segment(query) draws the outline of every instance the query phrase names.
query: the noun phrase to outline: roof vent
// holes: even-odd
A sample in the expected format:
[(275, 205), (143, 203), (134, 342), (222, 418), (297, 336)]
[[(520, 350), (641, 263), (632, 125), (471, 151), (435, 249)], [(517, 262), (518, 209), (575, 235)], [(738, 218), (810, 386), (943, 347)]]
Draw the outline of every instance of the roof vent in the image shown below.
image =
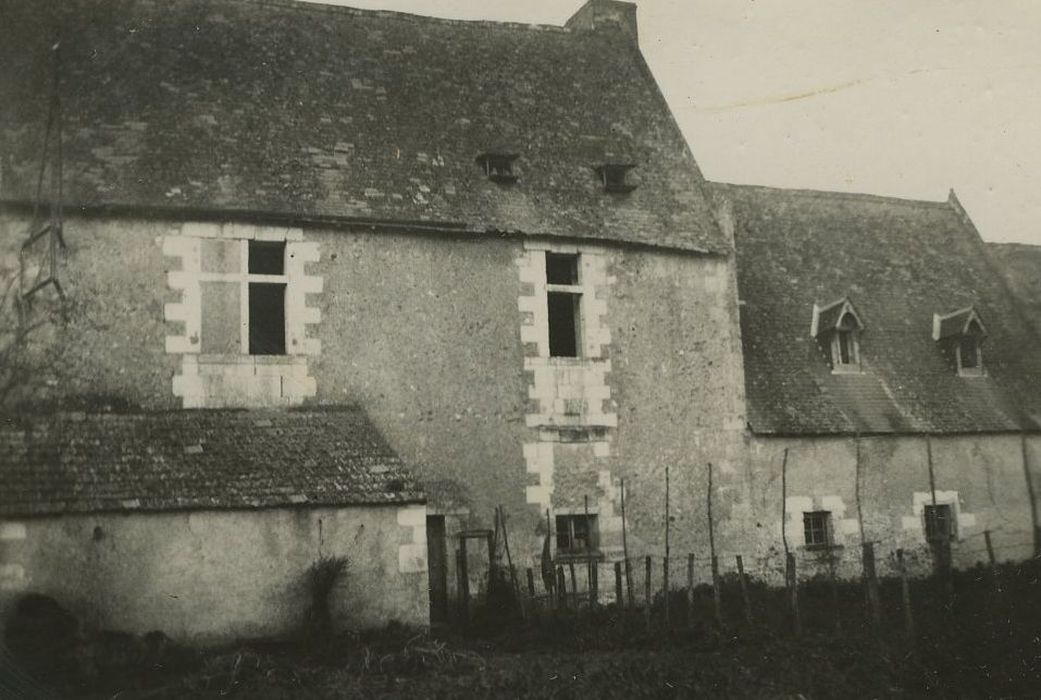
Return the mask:
[(476, 160), (491, 181), (501, 184), (511, 184), (517, 181), (517, 176), (513, 170), (513, 162), (519, 157), (516, 153), (486, 152), (479, 155)]
[(594, 168), (601, 180), (605, 192), (621, 194), (629, 193), (635, 189), (637, 185), (630, 183), (627, 179), (629, 170), (637, 166), (633, 164), (615, 163), (607, 163)]
[(634, 44), (638, 44), (637, 15), (637, 8), (635, 4), (618, 0), (589, 0), (565, 23), (566, 27), (575, 31), (600, 31), (611, 30), (620, 31), (630, 39)]

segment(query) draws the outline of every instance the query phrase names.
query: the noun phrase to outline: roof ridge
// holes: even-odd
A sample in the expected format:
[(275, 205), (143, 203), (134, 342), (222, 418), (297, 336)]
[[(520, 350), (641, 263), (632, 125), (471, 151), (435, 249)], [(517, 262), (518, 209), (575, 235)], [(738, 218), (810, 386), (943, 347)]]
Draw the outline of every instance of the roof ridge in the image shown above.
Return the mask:
[(505, 21), (457, 19), (389, 10), (361, 8), (342, 5), (336, 5), (320, 0), (225, 0), (226, 2), (282, 8), (298, 11), (331, 14), (375, 17), (403, 21), (422, 21), (441, 24), (523, 30), (546, 31), (573, 34), (572, 30), (564, 26), (545, 24)]
[(1020, 241), (989, 241), (985, 240), (984, 243), (988, 246), (997, 246), (1013, 248), (1024, 248), (1037, 250), (1041, 250), (1041, 244), (1035, 243), (1028, 243)]
[(709, 186), (725, 190), (743, 190), (765, 192), (831, 199), (842, 199), (856, 201), (869, 201), (910, 206), (925, 206), (931, 208), (950, 208), (950, 200), (926, 200), (875, 194), (801, 188), (787, 188), (773, 186), (706, 181)]

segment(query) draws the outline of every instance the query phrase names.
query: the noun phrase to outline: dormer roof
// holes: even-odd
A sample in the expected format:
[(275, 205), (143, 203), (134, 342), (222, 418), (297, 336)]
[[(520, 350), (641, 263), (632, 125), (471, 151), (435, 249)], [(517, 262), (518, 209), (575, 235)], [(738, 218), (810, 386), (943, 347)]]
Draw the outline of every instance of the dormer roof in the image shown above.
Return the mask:
[(970, 306), (944, 315), (934, 314), (933, 319), (933, 339), (937, 341), (968, 335), (974, 335), (983, 337), (987, 335), (986, 328), (980, 316), (974, 307)]
[(840, 325), (847, 316), (852, 317), (857, 330), (864, 330), (864, 325), (852, 302), (847, 295), (822, 307), (814, 304), (810, 331), (811, 337), (817, 338), (827, 333), (840, 329)]

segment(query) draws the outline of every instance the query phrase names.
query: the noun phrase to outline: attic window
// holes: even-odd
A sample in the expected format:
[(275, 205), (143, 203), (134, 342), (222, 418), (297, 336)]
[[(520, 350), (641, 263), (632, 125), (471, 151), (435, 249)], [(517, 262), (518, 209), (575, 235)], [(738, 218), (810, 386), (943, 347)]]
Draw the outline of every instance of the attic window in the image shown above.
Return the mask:
[(628, 172), (636, 165), (629, 164), (611, 163), (607, 163), (596, 168), (598, 174), (604, 187), (604, 191), (610, 193), (627, 193), (633, 191), (637, 186), (628, 182)]
[(477, 161), (479, 165), (483, 168), (487, 177), (494, 182), (502, 184), (508, 184), (516, 182), (518, 178), (513, 170), (513, 164), (519, 155), (515, 154), (499, 153), (485, 153), (478, 156)]
[(833, 363), (833, 368), (844, 367), (859, 367), (859, 347), (857, 335), (858, 326), (852, 315), (847, 313), (843, 317), (833, 335), (832, 351)]
[(860, 372), (860, 358), (859, 339), (864, 327), (854, 307), (847, 297), (821, 308), (815, 305), (811, 333), (821, 344), (824, 350), (830, 355), (832, 369), (834, 373)]
[(954, 365), (960, 376), (983, 376), (982, 353), (982, 344), (986, 337), (987, 333), (980, 317), (972, 306), (943, 316), (934, 315), (933, 337)]

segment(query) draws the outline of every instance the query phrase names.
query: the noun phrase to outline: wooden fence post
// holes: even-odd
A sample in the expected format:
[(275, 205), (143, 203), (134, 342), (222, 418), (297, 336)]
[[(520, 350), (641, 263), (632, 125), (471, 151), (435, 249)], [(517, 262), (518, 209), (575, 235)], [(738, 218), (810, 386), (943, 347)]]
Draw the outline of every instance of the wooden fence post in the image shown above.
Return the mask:
[(716, 622), (719, 627), (724, 626), (721, 598), (721, 592), (719, 571), (718, 562), (718, 557), (713, 555), (711, 561), (711, 567), (713, 586), (714, 607)]
[(628, 605), (631, 609), (634, 605), (633, 584), (632, 579), (631, 562), (627, 542), (626, 495), (625, 480), (623, 477), (620, 481), (621, 515), (622, 523), (623, 556), (624, 560), (626, 587), (628, 599)]
[(693, 593), (694, 583), (694, 554), (689, 552), (687, 562), (687, 586), (686, 593), (687, 615), (687, 621), (688, 627), (693, 627), (694, 623), (694, 611), (693, 607), (694, 601)]
[(913, 615), (911, 604), (910, 592), (903, 549), (901, 548), (896, 551), (901, 587), (902, 604), (904, 615), (904, 619), (905, 631), (908, 639), (913, 641), (914, 637), (914, 630)]
[(736, 555), (736, 561), (740, 584), (740, 588), (742, 596), (745, 620), (747, 624), (752, 624), (752, 610), (743, 563), (743, 559), (741, 555)]
[(839, 584), (837, 572), (837, 556), (834, 549), (828, 552), (829, 566), (829, 575), (830, 581), (832, 610), (834, 617), (835, 631), (840, 633), (842, 628), (839, 589)]
[(624, 603), (622, 581), (622, 567), (621, 562), (614, 562), (615, 589), (616, 603), (620, 610), (625, 607)]
[(863, 572), (872, 626), (875, 633), (880, 638), (881, 628), (880, 601), (874, 547), (874, 542), (864, 542), (862, 546), (863, 550)]
[(651, 632), (651, 614), (652, 598), (651, 585), (652, 563), (651, 555), (646, 555), (645, 560), (645, 619), (647, 632)]
[(666, 631), (669, 627), (670, 619), (670, 594), (669, 574), (670, 546), (670, 469), (668, 463), (665, 466), (665, 551), (663, 561), (663, 601), (664, 623)]
[(669, 556), (663, 557), (663, 611), (665, 628), (668, 629), (670, 624), (670, 605), (669, 574)]
[(460, 547), (457, 551), (457, 573), (459, 580), (460, 604), (460, 614), (461, 620), (464, 626), (468, 624), (469, 616), (469, 606), (470, 598), (467, 555), (465, 542), (465, 538), (460, 538)]
[(598, 583), (598, 563), (595, 559), (591, 559), (589, 569), (591, 579), (589, 582), (589, 602), (591, 607), (596, 607), (598, 603), (599, 586)]
[(568, 565), (570, 575), (572, 599), (576, 609), (578, 609), (580, 605), (579, 601), (575, 565), (572, 560)]
[(787, 579), (790, 599), (790, 603), (793, 619), (793, 631), (796, 636), (800, 636), (802, 632), (802, 623), (799, 605), (798, 588), (798, 581), (795, 555), (789, 552), (786, 556)]

